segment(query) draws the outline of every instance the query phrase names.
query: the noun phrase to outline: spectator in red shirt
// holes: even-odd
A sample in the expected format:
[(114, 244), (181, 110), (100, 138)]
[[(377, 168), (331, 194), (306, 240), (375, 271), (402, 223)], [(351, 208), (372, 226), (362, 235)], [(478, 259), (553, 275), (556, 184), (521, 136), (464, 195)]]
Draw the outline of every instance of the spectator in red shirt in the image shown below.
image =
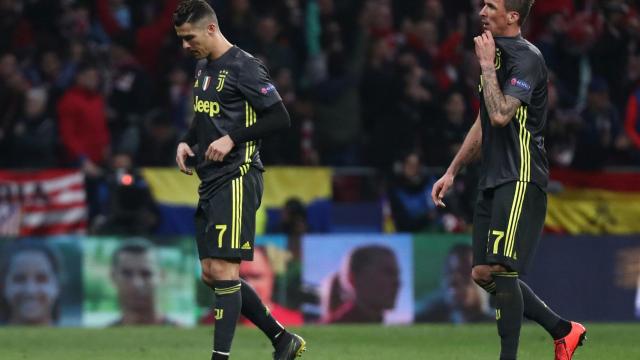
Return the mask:
[(74, 86), (69, 89), (61, 98), (57, 106), (59, 131), (63, 146), (66, 151), (67, 161), (71, 163), (80, 165), (88, 175), (95, 176), (99, 173), (99, 165), (103, 163), (109, 151), (110, 135), (107, 125), (104, 96), (98, 91), (99, 83), (99, 73), (95, 65), (85, 64), (79, 68)]

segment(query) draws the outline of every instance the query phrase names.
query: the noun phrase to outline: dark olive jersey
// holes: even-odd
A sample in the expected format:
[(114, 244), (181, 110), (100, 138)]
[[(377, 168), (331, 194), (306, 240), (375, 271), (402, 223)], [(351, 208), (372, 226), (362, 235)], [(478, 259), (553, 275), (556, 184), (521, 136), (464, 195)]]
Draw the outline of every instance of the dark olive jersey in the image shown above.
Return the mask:
[(480, 95), (481, 99), (480, 114), (482, 129), (482, 167), (479, 189), (493, 188), (502, 184), (514, 181), (533, 182), (545, 191), (548, 181), (548, 163), (544, 146), (544, 132), (547, 114), (547, 86), (548, 76), (544, 58), (536, 47), (520, 36), (514, 37), (495, 37), (496, 51), (495, 67), (498, 83), (504, 95), (514, 97), (520, 100), (522, 104), (517, 110), (512, 120), (505, 127), (492, 127), (485, 103), (482, 79), (480, 85)]
[(195, 169), (201, 181), (199, 192), (201, 198), (209, 198), (214, 194), (227, 182), (248, 172), (250, 166), (264, 171), (259, 155), (260, 141), (252, 141), (236, 144), (222, 162), (205, 161), (205, 153), (210, 143), (241, 127), (249, 127), (256, 123), (258, 113), (282, 100), (262, 62), (239, 48), (234, 46), (216, 60), (201, 60), (197, 66), (194, 87), (193, 102), (194, 118), (189, 131), (183, 140), (191, 146), (197, 144)]

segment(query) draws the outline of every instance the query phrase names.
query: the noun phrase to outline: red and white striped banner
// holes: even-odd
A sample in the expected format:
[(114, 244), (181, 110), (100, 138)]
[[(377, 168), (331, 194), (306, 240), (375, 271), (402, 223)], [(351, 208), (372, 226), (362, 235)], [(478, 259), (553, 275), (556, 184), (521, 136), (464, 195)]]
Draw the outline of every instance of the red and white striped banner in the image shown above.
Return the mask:
[(85, 233), (87, 228), (87, 207), (83, 173), (76, 170), (46, 170), (28, 172), (0, 171), (0, 236), (23, 236), (69, 234)]

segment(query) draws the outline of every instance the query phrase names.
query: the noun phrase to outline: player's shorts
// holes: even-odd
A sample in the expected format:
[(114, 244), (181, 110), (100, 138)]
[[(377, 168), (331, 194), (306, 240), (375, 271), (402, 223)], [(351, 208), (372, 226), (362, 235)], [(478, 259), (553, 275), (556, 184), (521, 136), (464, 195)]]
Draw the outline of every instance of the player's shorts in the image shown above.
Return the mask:
[(474, 214), (473, 241), (474, 265), (493, 264), (499, 264), (505, 266), (509, 270), (524, 274), (528, 269), (534, 257), (543, 227), (546, 213), (547, 199), (546, 193), (533, 183), (514, 181), (497, 187), (480, 191)]
[(253, 260), (256, 212), (260, 205), (263, 191), (263, 183), (262, 172), (251, 167), (247, 174), (234, 179), (224, 185), (211, 199), (200, 199), (195, 215), (196, 239), (200, 259), (209, 258), (244, 260)]

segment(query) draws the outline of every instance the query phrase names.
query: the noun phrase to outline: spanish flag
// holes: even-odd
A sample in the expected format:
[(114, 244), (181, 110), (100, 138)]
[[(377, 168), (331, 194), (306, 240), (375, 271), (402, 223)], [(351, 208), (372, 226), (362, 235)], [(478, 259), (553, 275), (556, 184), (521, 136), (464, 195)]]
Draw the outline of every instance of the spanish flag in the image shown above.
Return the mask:
[(549, 194), (547, 215), (545, 225), (546, 230), (551, 232), (566, 233), (574, 235), (581, 234), (591, 234), (595, 235), (610, 234), (622, 235), (640, 233), (640, 174), (628, 172), (590, 172), (559, 169), (554, 169), (551, 173), (551, 179), (562, 184), (562, 190), (556, 193)]

